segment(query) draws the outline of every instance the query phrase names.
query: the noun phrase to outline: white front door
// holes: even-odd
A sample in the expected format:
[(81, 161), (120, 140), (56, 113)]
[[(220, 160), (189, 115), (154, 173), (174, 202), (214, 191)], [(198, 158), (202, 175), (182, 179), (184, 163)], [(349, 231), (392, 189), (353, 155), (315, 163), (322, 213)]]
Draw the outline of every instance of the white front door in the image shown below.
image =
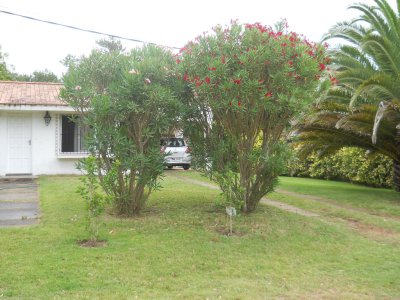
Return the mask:
[(8, 160), (7, 169), (7, 174), (31, 174), (32, 170), (31, 153), (31, 138), (32, 134), (31, 130), (32, 124), (32, 114), (8, 114), (7, 123), (7, 130), (8, 134), (7, 143), (8, 147), (7, 152), (7, 162)]

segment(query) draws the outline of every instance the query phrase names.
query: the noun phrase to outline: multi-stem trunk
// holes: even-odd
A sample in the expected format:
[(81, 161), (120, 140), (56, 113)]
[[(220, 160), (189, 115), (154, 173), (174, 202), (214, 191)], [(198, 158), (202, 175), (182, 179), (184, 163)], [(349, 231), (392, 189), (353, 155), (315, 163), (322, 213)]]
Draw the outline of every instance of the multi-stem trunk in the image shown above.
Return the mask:
[(250, 205), (249, 205), (251, 200), (250, 197), (250, 193), (251, 185), (250, 181), (251, 177), (251, 166), (249, 161), (248, 156), (250, 149), (247, 141), (243, 140), (238, 145), (238, 151), (239, 155), (238, 158), (238, 162), (240, 181), (240, 185), (242, 192), (242, 203), (243, 201), (242, 210), (244, 212), (251, 212)]
[(137, 184), (136, 187), (130, 196), (130, 207), (129, 211), (130, 215), (134, 215), (138, 214), (141, 210), (146, 199), (144, 194), (145, 186), (144, 184)]
[(238, 151), (240, 153), (238, 158), (239, 162), (240, 185), (242, 192), (242, 211), (247, 213), (256, 210), (257, 205), (261, 198), (254, 190), (258, 188), (253, 179), (254, 176), (257, 176), (256, 172), (257, 166), (254, 165), (254, 162), (251, 161), (249, 156), (254, 146), (254, 141), (250, 139), (241, 142), (239, 146)]

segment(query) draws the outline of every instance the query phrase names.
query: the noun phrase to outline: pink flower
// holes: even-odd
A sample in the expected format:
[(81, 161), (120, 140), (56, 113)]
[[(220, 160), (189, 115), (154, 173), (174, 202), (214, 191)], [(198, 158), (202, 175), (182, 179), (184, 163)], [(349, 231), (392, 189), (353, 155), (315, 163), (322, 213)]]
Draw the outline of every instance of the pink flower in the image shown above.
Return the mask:
[(207, 69), (210, 71), (215, 71), (217, 69), (214, 67), (212, 67)]
[(205, 80), (206, 83), (209, 84), (210, 84), (211, 81), (209, 77), (206, 77)]
[(148, 78), (145, 78), (144, 81), (146, 84), (150, 84), (151, 82), (152, 81)]
[(240, 84), (241, 83), (241, 79), (235, 79), (232, 81), (236, 84)]
[(241, 101), (238, 101), (238, 105), (240, 108), (242, 104)]
[(319, 63), (319, 70), (322, 71), (326, 69), (326, 65), (322, 63)]
[(183, 79), (184, 81), (188, 81), (189, 77), (187, 73), (185, 73)]
[(272, 95), (272, 92), (269, 92), (265, 94), (265, 97), (272, 97), (273, 93)]
[(178, 64), (180, 64), (181, 60), (179, 59), (177, 59), (176, 62)]

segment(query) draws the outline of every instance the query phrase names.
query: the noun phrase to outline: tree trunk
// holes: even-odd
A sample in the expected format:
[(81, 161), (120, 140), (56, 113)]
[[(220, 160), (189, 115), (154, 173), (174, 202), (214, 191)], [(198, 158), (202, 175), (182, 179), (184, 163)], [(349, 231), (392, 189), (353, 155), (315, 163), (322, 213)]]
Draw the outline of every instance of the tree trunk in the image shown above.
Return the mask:
[(135, 188), (132, 192), (130, 196), (130, 204), (129, 215), (132, 216), (139, 214), (143, 206), (144, 200), (146, 199), (143, 199), (144, 195), (144, 193), (145, 185), (141, 184), (137, 184)]
[(400, 125), (399, 123), (396, 127), (396, 140), (395, 140), (397, 152), (397, 157), (394, 161), (393, 159), (393, 166), (394, 170), (393, 175), (393, 184), (395, 191), (400, 192)]
[(259, 202), (260, 202), (261, 198), (260, 199), (256, 198), (258, 199), (251, 198), (253, 199), (248, 199), (247, 206), (247, 210), (248, 214), (250, 212), (254, 212), (256, 209)]
[(393, 161), (394, 170), (393, 179), (393, 184), (395, 191), (400, 192), (400, 158), (398, 159)]

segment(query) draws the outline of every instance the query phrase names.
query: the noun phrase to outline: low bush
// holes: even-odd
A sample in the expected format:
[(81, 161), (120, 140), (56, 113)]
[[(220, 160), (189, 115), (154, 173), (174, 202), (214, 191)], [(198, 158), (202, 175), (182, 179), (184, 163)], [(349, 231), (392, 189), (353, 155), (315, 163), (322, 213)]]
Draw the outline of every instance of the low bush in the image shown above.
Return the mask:
[(312, 153), (305, 158), (301, 158), (295, 154), (288, 164), (287, 170), (285, 175), (296, 177), (305, 177), (325, 179), (332, 179), (352, 182), (364, 184), (369, 186), (380, 187), (392, 187), (393, 181), (393, 171), (392, 160), (380, 154), (369, 155), (362, 149), (351, 147), (344, 147), (335, 154), (321, 157), (316, 152)]

